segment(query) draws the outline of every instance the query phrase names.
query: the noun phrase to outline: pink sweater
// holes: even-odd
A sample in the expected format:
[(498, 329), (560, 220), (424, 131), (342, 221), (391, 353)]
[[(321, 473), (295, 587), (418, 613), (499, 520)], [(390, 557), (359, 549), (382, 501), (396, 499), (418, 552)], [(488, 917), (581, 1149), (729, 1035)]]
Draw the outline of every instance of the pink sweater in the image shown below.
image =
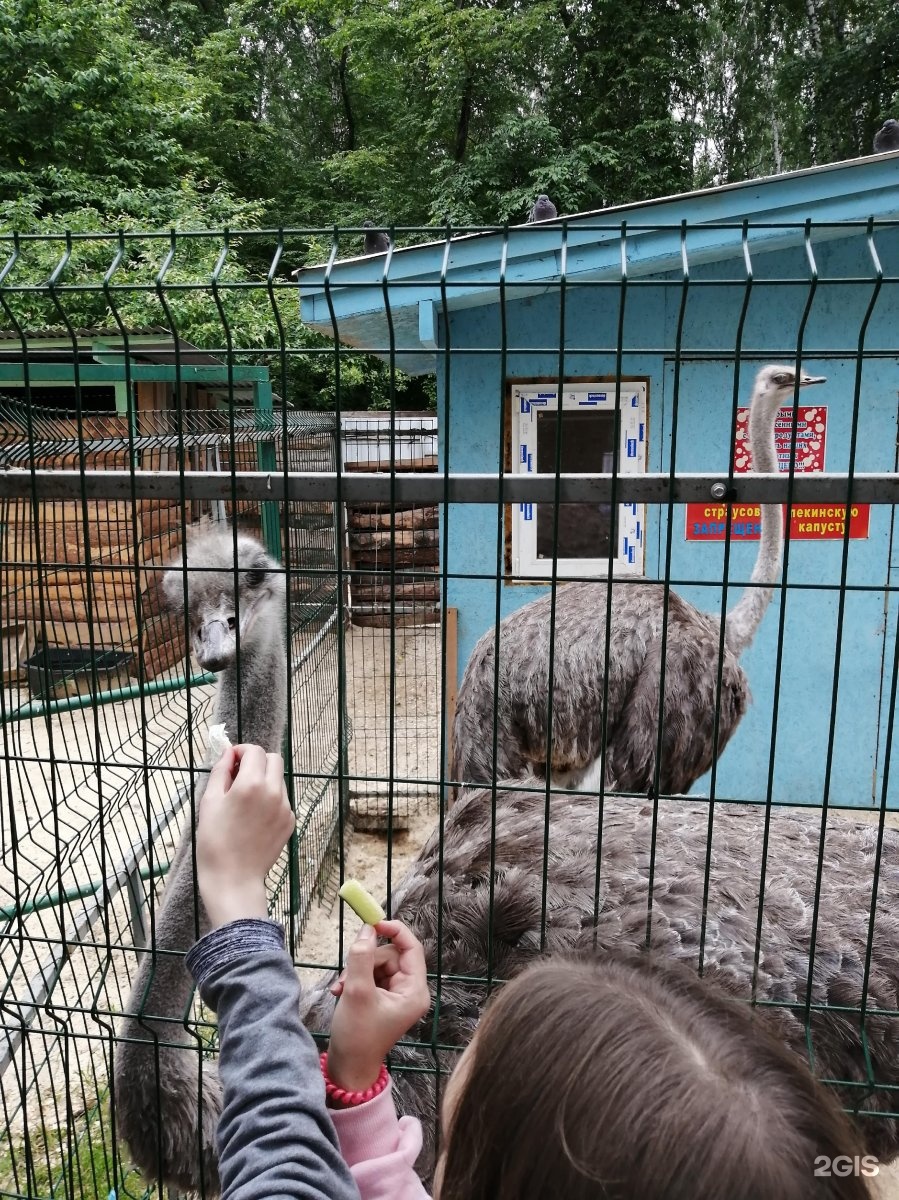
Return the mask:
[(329, 1109), (336, 1130), (341, 1153), (359, 1189), (361, 1200), (429, 1200), (428, 1195), (413, 1169), (422, 1145), (422, 1133), (419, 1121), (412, 1117), (397, 1118), (390, 1084), (382, 1093), (367, 1103), (348, 1109)]

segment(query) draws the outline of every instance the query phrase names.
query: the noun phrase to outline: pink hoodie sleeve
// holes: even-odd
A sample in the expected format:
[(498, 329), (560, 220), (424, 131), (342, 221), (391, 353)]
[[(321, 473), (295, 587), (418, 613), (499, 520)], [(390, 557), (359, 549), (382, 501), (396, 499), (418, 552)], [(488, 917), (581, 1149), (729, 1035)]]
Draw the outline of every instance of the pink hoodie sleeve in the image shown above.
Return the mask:
[(364, 1104), (347, 1109), (329, 1109), (338, 1137), (340, 1151), (359, 1189), (361, 1200), (428, 1200), (428, 1195), (413, 1168), (422, 1146), (422, 1132), (419, 1120), (406, 1116), (398, 1119), (393, 1101), (391, 1084), (378, 1096)]

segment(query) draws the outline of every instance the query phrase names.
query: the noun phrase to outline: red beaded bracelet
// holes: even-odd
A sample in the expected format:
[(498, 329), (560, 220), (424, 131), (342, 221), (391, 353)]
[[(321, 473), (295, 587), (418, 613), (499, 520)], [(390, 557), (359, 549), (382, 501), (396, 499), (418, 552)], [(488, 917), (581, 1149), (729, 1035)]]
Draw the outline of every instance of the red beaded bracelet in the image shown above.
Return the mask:
[(325, 1084), (327, 1102), (332, 1106), (346, 1108), (357, 1106), (367, 1102), (373, 1099), (386, 1089), (389, 1082), (389, 1076), (386, 1065), (382, 1063), (378, 1077), (373, 1085), (363, 1091), (348, 1091), (338, 1086), (330, 1079), (327, 1069), (327, 1051), (321, 1053), (320, 1058), (321, 1069)]

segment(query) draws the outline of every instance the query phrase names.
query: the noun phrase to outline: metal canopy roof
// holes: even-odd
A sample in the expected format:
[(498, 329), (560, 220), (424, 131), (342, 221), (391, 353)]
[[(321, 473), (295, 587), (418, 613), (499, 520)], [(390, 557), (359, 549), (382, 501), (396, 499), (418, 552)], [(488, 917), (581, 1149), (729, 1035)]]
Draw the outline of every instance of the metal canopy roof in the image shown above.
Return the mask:
[(504, 290), (507, 302), (558, 288), (563, 276), (570, 283), (619, 278), (624, 264), (629, 277), (659, 275), (683, 268), (685, 249), (690, 266), (738, 258), (740, 277), (745, 276), (742, 222), (751, 222), (750, 249), (753, 256), (801, 244), (805, 220), (815, 221), (815, 242), (845, 237), (848, 223), (899, 219), (899, 151), (572, 216), (557, 221), (470, 234), (381, 254), (347, 259), (294, 272), (300, 287), (301, 319), (310, 326), (347, 345), (389, 357), (392, 346), (404, 352), (397, 363), (410, 374), (435, 370), (439, 317), (443, 312), (498, 303)]
[[(12, 330), (0, 330), (0, 362), (23, 362), (22, 337), (25, 339), (29, 362), (59, 362), (72, 361), (77, 357), (79, 361), (107, 361), (113, 356), (124, 354), (126, 339), (118, 327), (94, 326), (74, 329), (75, 339), (63, 325), (22, 330), (22, 335)], [(128, 356), (134, 362), (174, 364), (177, 349), (179, 361), (186, 365), (223, 366), (222, 359), (173, 334), (165, 325), (147, 325), (126, 329)]]

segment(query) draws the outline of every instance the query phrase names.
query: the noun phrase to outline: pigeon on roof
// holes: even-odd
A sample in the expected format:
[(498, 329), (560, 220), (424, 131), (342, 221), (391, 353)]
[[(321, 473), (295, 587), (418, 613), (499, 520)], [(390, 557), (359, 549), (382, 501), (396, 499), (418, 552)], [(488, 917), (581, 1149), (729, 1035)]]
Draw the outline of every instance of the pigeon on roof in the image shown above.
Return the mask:
[(541, 221), (555, 219), (557, 215), (557, 211), (556, 207), (546, 194), (539, 195), (528, 216), (527, 223), (533, 223)]
[(364, 238), (364, 250), (365, 254), (375, 254), (384, 253), (388, 251), (390, 247), (390, 241), (386, 234), (374, 228), (374, 224), (370, 219), (366, 219), (363, 223), (363, 227), (366, 231)]
[(883, 153), (899, 149), (899, 121), (891, 118), (886, 120), (881, 128), (874, 136), (873, 147), (875, 153)]

